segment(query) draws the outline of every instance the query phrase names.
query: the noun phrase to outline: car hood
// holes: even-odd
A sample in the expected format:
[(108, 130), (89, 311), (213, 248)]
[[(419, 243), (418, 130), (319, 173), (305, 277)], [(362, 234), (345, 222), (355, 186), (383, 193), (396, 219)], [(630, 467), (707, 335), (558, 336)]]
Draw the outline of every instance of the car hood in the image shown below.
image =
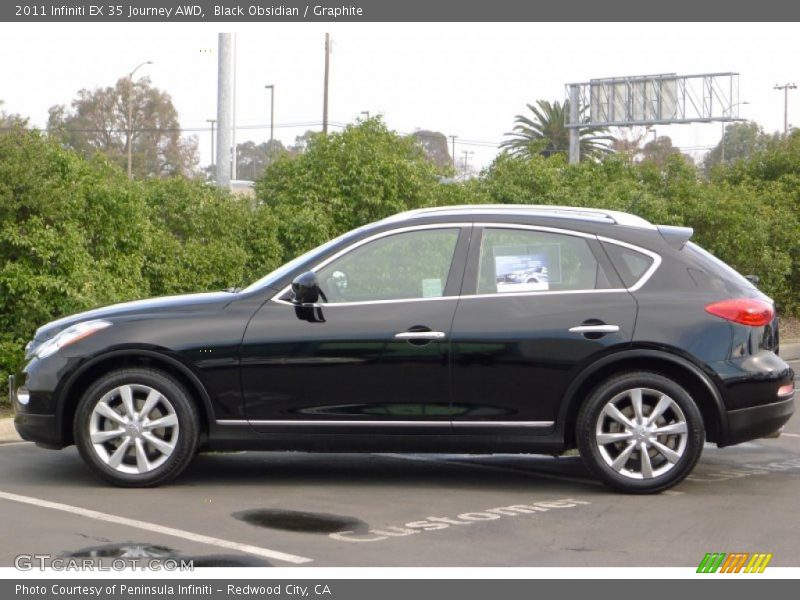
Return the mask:
[(141, 314), (162, 314), (166, 312), (182, 312), (220, 308), (224, 307), (236, 298), (236, 294), (229, 292), (213, 292), (153, 298), (128, 302), (102, 307), (65, 317), (47, 324), (39, 328), (36, 333), (32, 345), (37, 345), (51, 338), (64, 329), (72, 325), (83, 321)]

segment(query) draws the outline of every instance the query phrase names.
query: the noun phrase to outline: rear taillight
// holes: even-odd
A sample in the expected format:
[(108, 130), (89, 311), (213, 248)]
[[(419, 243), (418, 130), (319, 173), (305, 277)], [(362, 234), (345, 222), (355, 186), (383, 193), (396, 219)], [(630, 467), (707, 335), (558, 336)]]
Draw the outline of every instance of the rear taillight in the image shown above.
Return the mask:
[(777, 394), (780, 397), (791, 396), (794, 392), (794, 386), (793, 382), (788, 384), (784, 385), (779, 388)]
[(764, 326), (770, 323), (773, 319), (775, 315), (772, 304), (762, 300), (745, 298), (743, 299), (733, 299), (716, 302), (706, 305), (705, 309), (708, 313), (739, 324), (756, 327)]

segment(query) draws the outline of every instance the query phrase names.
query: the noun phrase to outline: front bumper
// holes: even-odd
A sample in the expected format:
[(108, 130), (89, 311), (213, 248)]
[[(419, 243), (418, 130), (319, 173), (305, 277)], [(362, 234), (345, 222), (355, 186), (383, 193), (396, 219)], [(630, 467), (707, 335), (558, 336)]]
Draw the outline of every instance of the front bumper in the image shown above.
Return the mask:
[(728, 446), (767, 436), (779, 430), (793, 415), (795, 406), (794, 398), (791, 396), (773, 403), (735, 410), (727, 411), (728, 427), (727, 437), (719, 442), (718, 446)]
[(24, 384), (24, 377), (18, 378), (12, 374), (8, 381), (8, 396), (15, 413), (14, 424), (17, 431), (22, 439), (34, 442), (43, 447), (52, 448), (63, 448), (65, 444), (57, 423), (56, 414), (40, 414), (30, 412), (30, 399), (23, 403), (18, 396), (17, 382)]

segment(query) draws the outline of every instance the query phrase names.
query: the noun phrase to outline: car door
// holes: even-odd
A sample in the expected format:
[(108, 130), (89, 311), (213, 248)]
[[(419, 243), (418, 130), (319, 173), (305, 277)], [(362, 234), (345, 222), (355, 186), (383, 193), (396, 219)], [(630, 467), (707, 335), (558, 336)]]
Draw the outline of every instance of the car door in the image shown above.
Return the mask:
[(247, 420), (261, 432), (336, 433), (450, 433), (449, 360), (450, 333), (466, 257), (470, 228), (456, 225), (430, 225), (380, 233), (359, 242), (315, 267), (322, 293), (319, 304), (295, 306), (288, 290), (264, 304), (249, 323), (242, 345), (241, 372)]
[(636, 302), (622, 284), (594, 235), (511, 225), (487, 225), (474, 231), (463, 295), (455, 316), (452, 334), (452, 360), (454, 428), (457, 433), (488, 433), (500, 430), (509, 433), (546, 433), (552, 429), (564, 391), (581, 367), (608, 348), (631, 341), (636, 315)]

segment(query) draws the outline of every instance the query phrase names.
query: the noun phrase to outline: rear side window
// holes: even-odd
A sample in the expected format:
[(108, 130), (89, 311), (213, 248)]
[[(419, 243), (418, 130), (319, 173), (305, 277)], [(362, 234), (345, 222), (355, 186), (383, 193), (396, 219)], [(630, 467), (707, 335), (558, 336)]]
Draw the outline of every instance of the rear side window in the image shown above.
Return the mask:
[(586, 239), (582, 237), (540, 231), (497, 228), (488, 228), (484, 230), (480, 252), (477, 293), (482, 294), (547, 291), (567, 291), (590, 290), (609, 287), (608, 280), (599, 265)]
[(640, 252), (631, 249), (626, 247), (611, 243), (603, 242), (603, 246), (609, 255), (623, 282), (626, 287), (631, 287), (636, 284), (653, 264), (653, 258)]
[(755, 285), (731, 267), (715, 256), (706, 250), (689, 241), (685, 246), (684, 250), (690, 254), (696, 265), (700, 267), (705, 273), (718, 280), (747, 288), (752, 289), (756, 289)]

